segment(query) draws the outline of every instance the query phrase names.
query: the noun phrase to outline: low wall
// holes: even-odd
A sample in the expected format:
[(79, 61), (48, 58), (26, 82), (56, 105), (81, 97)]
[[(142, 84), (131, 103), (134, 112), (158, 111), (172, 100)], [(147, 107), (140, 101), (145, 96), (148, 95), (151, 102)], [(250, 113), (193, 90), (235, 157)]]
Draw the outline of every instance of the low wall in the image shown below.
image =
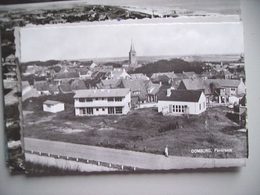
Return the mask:
[(116, 171), (117, 169), (110, 167), (106, 167), (101, 165), (89, 164), (82, 162), (78, 162), (74, 160), (70, 160), (59, 158), (52, 157), (46, 156), (42, 156), (35, 154), (25, 153), (25, 160), (35, 164), (38, 164), (51, 167), (56, 167), (65, 170), (72, 170), (81, 172), (85, 172), (104, 171)]

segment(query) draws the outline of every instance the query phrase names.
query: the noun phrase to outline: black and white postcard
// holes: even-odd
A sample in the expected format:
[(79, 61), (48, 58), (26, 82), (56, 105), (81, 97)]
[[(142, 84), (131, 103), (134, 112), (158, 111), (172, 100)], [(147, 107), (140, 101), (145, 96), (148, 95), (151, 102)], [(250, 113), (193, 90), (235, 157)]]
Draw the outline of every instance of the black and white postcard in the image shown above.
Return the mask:
[[(51, 9), (36, 16), (37, 22), (14, 29), (16, 50), (14, 58), (19, 67), (17, 73), (21, 94), (20, 102), (22, 113), (20, 118), (22, 126), (22, 146), (25, 157), (25, 169), (28, 174), (79, 174), (88, 172), (145, 171), (244, 166), (248, 155), (248, 141), (246, 97), (246, 83), (244, 58), (243, 25), (240, 16), (239, 2), (233, 1), (227, 5), (221, 1), (214, 1), (210, 4), (204, 4), (202, 0), (199, 8), (190, 2), (175, 2), (178, 7), (165, 2), (164, 6), (153, 4), (144, 8), (147, 2), (127, 4), (112, 1), (111, 6), (106, 5), (77, 7), (71, 16), (66, 7), (58, 14)], [(83, 20), (87, 17), (94, 20)], [(215, 9), (209, 7), (214, 4)]]

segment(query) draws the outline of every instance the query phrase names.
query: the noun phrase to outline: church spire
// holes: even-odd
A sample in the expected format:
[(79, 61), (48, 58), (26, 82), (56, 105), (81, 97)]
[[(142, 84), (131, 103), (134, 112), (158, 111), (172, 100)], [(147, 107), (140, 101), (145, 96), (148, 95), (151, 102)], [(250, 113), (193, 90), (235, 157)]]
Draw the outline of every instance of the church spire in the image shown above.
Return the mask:
[(137, 65), (137, 61), (135, 48), (134, 47), (133, 40), (131, 40), (131, 44), (129, 54), (129, 63), (132, 67), (133, 66)]
[(133, 43), (133, 39), (131, 39), (131, 43), (130, 52), (135, 52), (134, 44)]

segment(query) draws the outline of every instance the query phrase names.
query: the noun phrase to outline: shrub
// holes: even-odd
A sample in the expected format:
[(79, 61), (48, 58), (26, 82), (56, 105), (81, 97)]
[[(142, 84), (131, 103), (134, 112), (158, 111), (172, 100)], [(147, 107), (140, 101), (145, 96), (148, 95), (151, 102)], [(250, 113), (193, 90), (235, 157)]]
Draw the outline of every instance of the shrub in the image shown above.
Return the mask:
[(177, 122), (173, 122), (169, 123), (166, 125), (162, 127), (158, 130), (160, 133), (168, 131), (177, 129), (178, 127), (179, 129), (179, 123)]

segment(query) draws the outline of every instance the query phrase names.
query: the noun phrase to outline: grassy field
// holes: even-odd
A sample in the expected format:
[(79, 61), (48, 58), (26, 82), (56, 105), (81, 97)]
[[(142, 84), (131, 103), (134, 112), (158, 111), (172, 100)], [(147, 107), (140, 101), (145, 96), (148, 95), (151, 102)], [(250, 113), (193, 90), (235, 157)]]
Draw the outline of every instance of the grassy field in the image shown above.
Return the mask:
[[(166, 145), (168, 145), (170, 155), (181, 156), (220, 158), (238, 158), (247, 156), (247, 133), (238, 131), (239, 126), (230, 120), (224, 115), (227, 108), (223, 107), (213, 108), (208, 108), (206, 112), (198, 116), (164, 116), (155, 109), (150, 108), (134, 110), (124, 116), (106, 116), (78, 117), (74, 116), (73, 105), (68, 94), (67, 97), (62, 96), (50, 97), (34, 98), (24, 103), (24, 110), (25, 128), (24, 133), (26, 137), (32, 137), (36, 138), (99, 146), (162, 154)], [(66, 103), (66, 110), (56, 114), (48, 113), (42, 111), (42, 102), (47, 99), (59, 100)], [(232, 149), (233, 153), (226, 153), (192, 154), (190, 149), (208, 149), (206, 148)]]

